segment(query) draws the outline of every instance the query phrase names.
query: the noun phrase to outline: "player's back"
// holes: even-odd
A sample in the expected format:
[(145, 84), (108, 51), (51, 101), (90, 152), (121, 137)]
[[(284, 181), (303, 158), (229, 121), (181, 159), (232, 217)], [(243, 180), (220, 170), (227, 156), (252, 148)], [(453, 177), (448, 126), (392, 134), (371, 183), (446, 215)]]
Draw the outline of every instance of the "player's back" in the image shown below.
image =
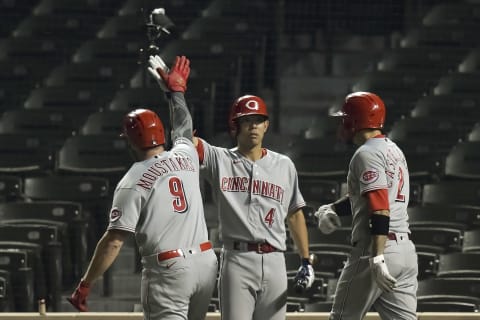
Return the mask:
[(140, 215), (135, 230), (135, 234), (140, 251), (143, 256), (159, 252), (185, 247), (191, 247), (208, 240), (208, 236), (199, 184), (199, 167), (197, 154), (190, 141), (183, 139), (183, 143), (177, 143), (172, 149), (147, 160), (135, 163), (119, 183), (116, 192), (121, 193), (137, 193), (141, 196), (130, 198), (139, 203), (127, 204), (123, 207), (133, 206), (139, 208)]

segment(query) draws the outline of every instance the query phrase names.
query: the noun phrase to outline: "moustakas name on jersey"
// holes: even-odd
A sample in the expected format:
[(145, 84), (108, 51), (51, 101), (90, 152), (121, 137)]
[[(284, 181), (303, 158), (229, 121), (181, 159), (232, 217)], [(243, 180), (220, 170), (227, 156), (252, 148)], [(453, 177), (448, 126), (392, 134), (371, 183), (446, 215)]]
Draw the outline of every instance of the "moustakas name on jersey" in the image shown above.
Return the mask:
[(137, 181), (136, 185), (141, 187), (147, 190), (151, 190), (152, 187), (156, 180), (160, 177), (171, 172), (183, 171), (195, 171), (195, 169), (191, 158), (187, 157), (177, 156), (173, 158), (159, 160), (155, 162), (142, 174), (140, 179)]

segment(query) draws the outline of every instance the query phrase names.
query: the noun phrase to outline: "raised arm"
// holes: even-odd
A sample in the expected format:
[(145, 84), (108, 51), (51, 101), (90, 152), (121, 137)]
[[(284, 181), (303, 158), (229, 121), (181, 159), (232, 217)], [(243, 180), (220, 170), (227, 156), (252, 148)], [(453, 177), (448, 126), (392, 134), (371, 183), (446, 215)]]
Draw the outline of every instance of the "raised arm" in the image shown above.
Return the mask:
[(184, 56), (177, 56), (171, 69), (169, 70), (163, 60), (158, 56), (150, 56), (149, 62), (150, 64), (149, 71), (159, 84), (161, 88), (166, 94), (168, 98), (172, 130), (171, 135), (173, 141), (181, 137), (191, 140), (193, 139), (193, 121), (184, 96), (190, 71), (190, 61)]

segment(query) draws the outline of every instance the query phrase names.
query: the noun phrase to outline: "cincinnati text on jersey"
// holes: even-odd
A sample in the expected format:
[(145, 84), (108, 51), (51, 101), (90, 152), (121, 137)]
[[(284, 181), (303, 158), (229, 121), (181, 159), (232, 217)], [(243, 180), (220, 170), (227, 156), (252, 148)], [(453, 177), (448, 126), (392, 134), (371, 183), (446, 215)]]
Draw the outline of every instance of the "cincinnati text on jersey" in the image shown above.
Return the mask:
[(267, 181), (259, 180), (251, 180), (247, 177), (221, 177), (221, 190), (225, 192), (248, 192), (257, 195), (259, 195), (273, 199), (281, 203), (283, 202), (284, 190), (281, 186), (276, 185)]
[(142, 177), (137, 181), (136, 185), (141, 187), (147, 190), (151, 190), (152, 187), (156, 180), (160, 177), (171, 172), (182, 171), (196, 171), (191, 158), (187, 157), (175, 157), (173, 158), (163, 159), (154, 162), (146, 171), (142, 173)]

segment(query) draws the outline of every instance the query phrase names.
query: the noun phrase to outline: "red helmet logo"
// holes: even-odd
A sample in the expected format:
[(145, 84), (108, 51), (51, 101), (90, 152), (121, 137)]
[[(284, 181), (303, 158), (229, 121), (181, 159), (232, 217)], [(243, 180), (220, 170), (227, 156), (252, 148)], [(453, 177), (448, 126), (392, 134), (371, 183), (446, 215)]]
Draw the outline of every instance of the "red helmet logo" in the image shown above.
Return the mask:
[(260, 115), (265, 116), (268, 120), (268, 114), (266, 105), (263, 99), (257, 96), (251, 95), (245, 95), (236, 99), (232, 105), (230, 112), (229, 119), (229, 126), (232, 133), (236, 132), (237, 128), (235, 120), (241, 117), (249, 115)]

